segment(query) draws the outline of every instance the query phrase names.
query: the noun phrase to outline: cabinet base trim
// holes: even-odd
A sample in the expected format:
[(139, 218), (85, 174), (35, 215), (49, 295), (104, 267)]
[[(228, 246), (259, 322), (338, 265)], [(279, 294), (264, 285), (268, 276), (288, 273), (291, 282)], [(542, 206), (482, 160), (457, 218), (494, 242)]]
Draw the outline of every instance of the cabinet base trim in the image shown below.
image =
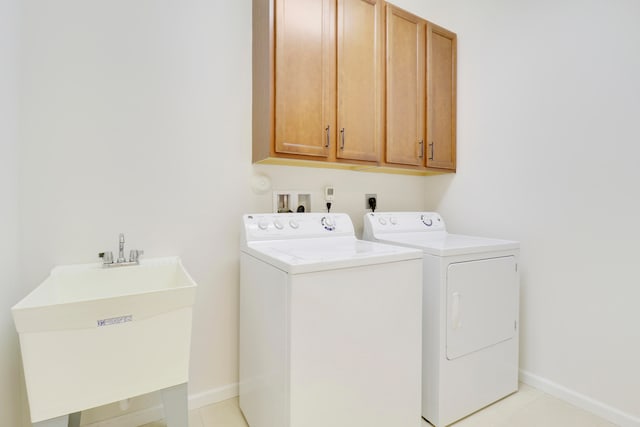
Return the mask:
[(455, 173), (454, 171), (440, 170), (430, 170), (406, 169), (384, 165), (378, 165), (356, 164), (316, 161), (310, 160), (270, 157), (253, 163), (258, 164), (296, 166), (335, 169), (356, 171), (363, 172), (381, 173), (407, 175), (420, 176), (429, 176)]

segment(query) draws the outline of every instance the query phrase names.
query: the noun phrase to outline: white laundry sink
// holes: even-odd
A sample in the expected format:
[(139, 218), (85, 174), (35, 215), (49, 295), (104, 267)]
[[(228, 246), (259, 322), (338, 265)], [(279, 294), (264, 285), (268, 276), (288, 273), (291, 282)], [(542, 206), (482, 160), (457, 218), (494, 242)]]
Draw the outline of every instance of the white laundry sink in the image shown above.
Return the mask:
[(32, 422), (42, 421), (188, 382), (192, 310), (195, 297), (196, 285), (184, 268), (178, 257), (141, 260), (139, 265), (103, 269), (102, 264), (71, 265), (55, 267), (44, 282), (12, 308), (16, 328), (19, 334)]

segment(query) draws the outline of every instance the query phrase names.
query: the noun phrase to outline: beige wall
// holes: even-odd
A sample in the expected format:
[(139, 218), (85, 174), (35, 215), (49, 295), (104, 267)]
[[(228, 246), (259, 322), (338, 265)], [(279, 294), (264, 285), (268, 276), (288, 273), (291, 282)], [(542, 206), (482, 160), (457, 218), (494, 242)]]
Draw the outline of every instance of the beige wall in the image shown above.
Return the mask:
[[(126, 233), (127, 247), (144, 248), (146, 257), (179, 254), (199, 286), (196, 305), (191, 365), (190, 394), (207, 399), (226, 394), (237, 383), (238, 247), (241, 213), (271, 211), (271, 195), (256, 195), (249, 186), (254, 173), (270, 177), (274, 189), (311, 190), (315, 211), (323, 207), (319, 198), (325, 185), (334, 185), (336, 193), (333, 211), (349, 212), (361, 229), (365, 192), (377, 192), (381, 209), (420, 209), (426, 201), (424, 178), (308, 168), (251, 165), (251, 1), (196, 0), (182, 1), (110, 1), (58, 0), (54, 2), (27, 0), (25, 4), (21, 125), (21, 193), (23, 201), (22, 258), (30, 262), (22, 271), (21, 297), (36, 286), (55, 264), (93, 262), (99, 250), (116, 250), (118, 232)], [(112, 410), (100, 410), (83, 416), (86, 422), (114, 415)], [(154, 402), (149, 399), (134, 404), (135, 409)]]
[(15, 426), (21, 425), (23, 414), (20, 359), (17, 338), (9, 309), (22, 293), (19, 283), (19, 229), (18, 186), (18, 121), (19, 47), (20, 3), (16, 0), (1, 0), (0, 5), (0, 229), (0, 377), (0, 424)]
[(517, 239), (522, 242), (521, 366), (524, 379), (547, 390), (613, 416), (621, 425), (640, 426), (640, 331), (638, 261), (640, 198), (638, 194), (640, 150), (638, 124), (640, 113), (640, 28), (636, 23), (640, 13), (640, 3), (631, 0), (543, 1), (533, 2), (498, 0), (477, 1), (393, 0), (397, 4), (453, 29), (459, 35), (458, 114), (458, 174), (428, 179), (428, 208), (440, 210), (451, 229), (460, 232)]
[[(422, 178), (250, 164), (251, 66), (251, 1), (102, 1), (61, 0), (53, 2), (26, 0), (21, 50), (20, 181), (22, 235), (20, 257), (14, 255), (18, 237), (2, 240), (3, 268), (1, 293), (4, 315), (0, 317), (2, 410), (15, 394), (17, 346), (7, 308), (38, 284), (55, 264), (93, 261), (98, 250), (114, 249), (118, 232), (126, 233), (130, 246), (144, 248), (148, 257), (179, 254), (200, 285), (195, 316), (190, 393), (198, 396), (237, 382), (237, 301), (239, 216), (245, 212), (270, 210), (271, 197), (252, 193), (249, 183), (254, 172), (268, 175), (275, 189), (300, 189), (320, 193), (327, 183), (336, 186), (335, 210), (347, 211), (361, 227), (364, 192), (378, 192), (381, 210), (435, 209), (442, 212), (450, 228), (459, 232), (519, 239), (522, 243), (522, 331), (521, 364), (527, 378), (569, 390), (569, 395), (586, 397), (627, 415), (626, 421), (639, 416), (640, 348), (637, 308), (640, 293), (634, 267), (639, 237), (637, 184), (640, 180), (636, 123), (640, 113), (639, 58), (640, 33), (635, 21), (640, 12), (637, 1), (603, 0), (552, 2), (397, 0), (393, 2), (455, 31), (459, 34), (458, 173), (454, 176)], [(15, 128), (2, 126), (1, 177), (4, 202), (17, 199)], [(0, 34), (15, 40), (14, 0), (0, 16)], [(16, 94), (0, 99), (1, 121), (15, 116)], [(17, 210), (10, 208), (0, 223), (12, 237), (18, 223)], [(16, 67), (2, 67), (2, 85), (15, 88)], [(2, 45), (0, 63), (12, 63), (13, 48)], [(18, 259), (24, 260), (19, 288), (14, 287)]]

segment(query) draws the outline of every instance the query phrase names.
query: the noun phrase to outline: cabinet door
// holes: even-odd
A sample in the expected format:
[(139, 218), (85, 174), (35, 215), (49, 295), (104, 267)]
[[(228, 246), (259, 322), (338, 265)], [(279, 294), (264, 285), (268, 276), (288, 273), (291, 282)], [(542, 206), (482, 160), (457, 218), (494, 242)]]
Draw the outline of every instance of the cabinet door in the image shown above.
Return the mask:
[(386, 148), (386, 162), (407, 165), (424, 166), (425, 147), (424, 143), (425, 119), (425, 21), (416, 16), (387, 4), (386, 15), (387, 55), (386, 97), (387, 117)]
[(275, 0), (275, 36), (276, 40), (275, 81), (275, 151), (279, 153), (297, 154), (321, 157), (329, 157), (330, 147), (335, 141), (335, 0)]
[(455, 34), (430, 22), (427, 26), (427, 79), (428, 83), (427, 96), (427, 129), (428, 135), (427, 158), (427, 167), (456, 170), (456, 60), (457, 40)]
[(381, 127), (382, 119), (381, 115), (382, 57), (382, 32), (382, 0), (338, 0), (338, 45), (337, 118), (338, 158), (371, 161), (377, 161), (382, 133)]

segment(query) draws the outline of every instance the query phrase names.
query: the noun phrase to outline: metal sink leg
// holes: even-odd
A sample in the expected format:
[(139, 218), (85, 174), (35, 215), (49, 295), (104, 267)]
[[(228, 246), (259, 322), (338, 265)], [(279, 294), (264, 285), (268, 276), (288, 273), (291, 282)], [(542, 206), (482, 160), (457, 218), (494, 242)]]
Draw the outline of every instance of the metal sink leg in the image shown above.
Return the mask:
[(34, 423), (33, 422), (33, 427), (80, 427), (81, 412), (77, 412), (72, 414), (59, 417)]
[(168, 427), (184, 427), (188, 425), (188, 403), (187, 392), (188, 390), (187, 383), (183, 383), (175, 386), (164, 389), (161, 392), (164, 405), (165, 420)]

